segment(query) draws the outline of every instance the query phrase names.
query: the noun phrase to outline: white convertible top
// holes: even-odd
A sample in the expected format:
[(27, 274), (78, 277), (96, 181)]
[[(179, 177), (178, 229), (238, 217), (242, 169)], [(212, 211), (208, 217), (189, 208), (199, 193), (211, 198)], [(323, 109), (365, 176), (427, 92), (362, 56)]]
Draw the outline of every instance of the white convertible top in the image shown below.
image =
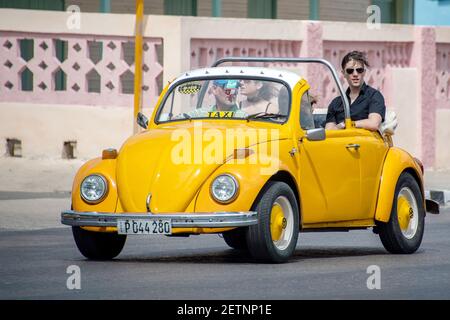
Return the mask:
[(171, 86), (175, 85), (181, 81), (192, 78), (197, 78), (199, 77), (204, 78), (221, 76), (228, 77), (232, 76), (241, 77), (262, 77), (275, 79), (284, 81), (292, 88), (303, 78), (297, 74), (293, 72), (280, 69), (272, 68), (255, 67), (243, 66), (242, 67), (236, 66), (231, 66), (229, 67), (218, 67), (198, 69), (190, 71), (184, 73), (175, 80), (171, 85)]

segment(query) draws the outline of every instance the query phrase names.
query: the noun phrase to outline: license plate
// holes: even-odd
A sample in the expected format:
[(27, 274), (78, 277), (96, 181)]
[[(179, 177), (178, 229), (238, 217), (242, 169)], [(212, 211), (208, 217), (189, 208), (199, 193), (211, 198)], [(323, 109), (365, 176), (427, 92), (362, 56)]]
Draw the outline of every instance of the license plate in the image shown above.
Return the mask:
[(159, 234), (165, 235), (172, 234), (172, 225), (170, 219), (122, 219), (117, 221), (118, 234), (138, 235)]

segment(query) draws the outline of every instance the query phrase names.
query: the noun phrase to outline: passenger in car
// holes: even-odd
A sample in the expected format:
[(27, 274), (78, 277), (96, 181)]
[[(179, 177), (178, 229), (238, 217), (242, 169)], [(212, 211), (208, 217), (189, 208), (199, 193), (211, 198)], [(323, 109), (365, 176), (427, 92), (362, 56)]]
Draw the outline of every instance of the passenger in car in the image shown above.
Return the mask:
[(279, 91), (277, 100), (278, 106), (278, 112), (283, 115), (288, 115), (290, 107), (289, 102), (289, 94), (288, 89), (284, 86), (282, 86)]
[[(373, 131), (377, 131), (380, 125), (384, 120), (386, 109), (384, 98), (381, 92), (370, 86), (364, 82), (364, 77), (366, 73), (366, 68), (370, 66), (364, 52), (352, 51), (343, 58), (341, 65), (343, 74), (349, 86), (346, 92), (346, 96), (350, 103), (350, 112), (351, 120), (354, 121), (356, 128), (361, 128)], [(328, 108), (325, 129), (345, 129), (344, 119), (345, 121), (344, 106), (340, 96), (332, 100)]]
[(263, 112), (270, 113), (278, 113), (278, 108), (277, 104), (272, 100), (276, 97), (275, 90), (272, 84), (266, 81), (255, 80), (251, 79), (240, 80), (240, 93), (247, 98), (240, 102), (240, 106), (241, 110), (245, 111), (248, 115), (255, 114)]
[[(229, 79), (215, 79), (210, 87), (210, 91), (214, 98), (214, 105), (192, 110), (186, 114), (191, 118), (215, 117), (220, 118), (224, 117), (229, 118), (243, 118), (247, 115), (238, 106), (236, 101), (239, 88), (239, 80)], [(181, 118), (187, 118), (184, 113)], [(220, 112), (225, 112), (223, 117)]]

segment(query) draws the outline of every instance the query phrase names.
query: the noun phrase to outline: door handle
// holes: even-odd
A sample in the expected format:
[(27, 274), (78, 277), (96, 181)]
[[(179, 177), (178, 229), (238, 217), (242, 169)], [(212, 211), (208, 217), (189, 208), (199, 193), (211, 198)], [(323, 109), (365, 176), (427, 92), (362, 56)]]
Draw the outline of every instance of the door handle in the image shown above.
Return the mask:
[(347, 147), (345, 148), (349, 149), (353, 149), (357, 150), (361, 147), (360, 146), (359, 144), (349, 144), (345, 146)]

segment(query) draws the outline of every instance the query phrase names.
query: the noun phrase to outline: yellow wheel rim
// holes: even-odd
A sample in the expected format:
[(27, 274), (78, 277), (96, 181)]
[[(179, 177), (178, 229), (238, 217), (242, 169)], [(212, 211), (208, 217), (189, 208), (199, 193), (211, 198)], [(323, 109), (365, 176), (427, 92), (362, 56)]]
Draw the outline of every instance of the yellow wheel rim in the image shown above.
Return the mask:
[(399, 196), (397, 200), (397, 212), (398, 220), (400, 228), (402, 231), (406, 231), (408, 229), (410, 222), (413, 217), (413, 210), (410, 203), (409, 202), (404, 196)]
[(278, 241), (281, 237), (283, 231), (286, 227), (287, 223), (287, 221), (284, 215), (282, 207), (277, 203), (275, 203), (272, 208), (271, 212), (271, 216), (270, 227), (272, 239), (274, 241)]

